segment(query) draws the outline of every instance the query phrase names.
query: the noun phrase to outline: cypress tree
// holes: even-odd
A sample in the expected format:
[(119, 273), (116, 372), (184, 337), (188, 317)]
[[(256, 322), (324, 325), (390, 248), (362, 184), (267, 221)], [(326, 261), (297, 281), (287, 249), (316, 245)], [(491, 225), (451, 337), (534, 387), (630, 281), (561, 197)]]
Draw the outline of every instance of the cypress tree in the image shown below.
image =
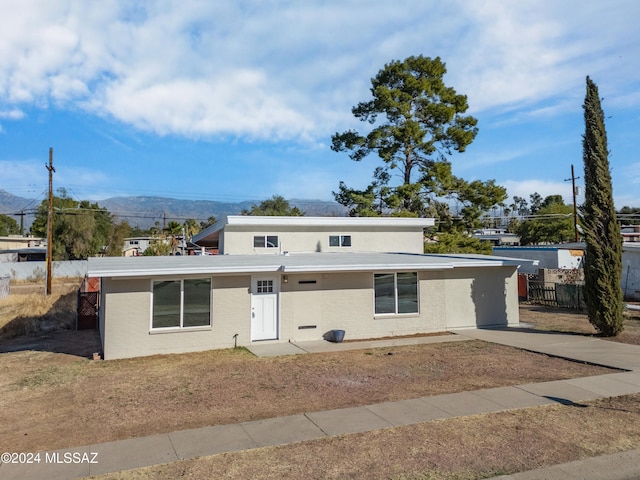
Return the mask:
[(582, 207), (584, 233), (586, 244), (584, 267), (585, 282), (584, 294), (589, 320), (599, 333), (605, 336), (616, 336), (623, 330), (623, 300), (621, 286), (622, 262), (622, 238), (614, 207), (610, 171), (608, 158), (607, 137), (604, 122), (604, 113), (601, 107), (597, 86), (587, 76), (586, 81), (586, 95), (584, 105), (585, 131), (583, 138), (583, 150), (585, 190), (585, 201)]

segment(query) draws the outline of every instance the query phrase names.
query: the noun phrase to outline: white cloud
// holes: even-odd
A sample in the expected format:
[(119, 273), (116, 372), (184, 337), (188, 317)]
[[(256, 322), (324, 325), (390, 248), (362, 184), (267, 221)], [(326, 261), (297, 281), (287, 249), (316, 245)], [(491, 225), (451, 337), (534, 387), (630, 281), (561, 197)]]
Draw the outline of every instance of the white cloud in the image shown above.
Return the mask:
[(515, 196), (523, 197), (529, 202), (529, 196), (536, 192), (540, 194), (542, 198), (551, 195), (562, 195), (565, 203), (570, 204), (573, 202), (570, 182), (556, 182), (534, 179), (522, 180), (524, 181), (512, 180), (508, 180), (500, 183), (508, 189), (509, 201)]
[[(468, 94), (472, 110), (533, 108), (535, 114), (552, 115), (563, 109), (562, 97), (581, 96), (586, 73), (605, 78), (615, 96), (629, 96), (623, 85), (638, 80), (636, 21), (640, 15), (640, 4), (634, 1), (584, 4), (575, 0), (545, 4), (532, 0), (435, 3), (406, 0), (374, 4), (361, 0), (334, 2), (223, 2), (173, 1), (141, 4), (115, 0), (64, 3), (23, 0), (12, 5), (11, 14), (0, 18), (0, 104), (19, 109), (21, 105), (80, 107), (154, 133), (193, 136), (228, 135), (252, 138), (315, 139), (351, 123), (350, 107), (368, 96), (369, 78), (387, 62), (414, 54), (443, 57), (450, 71), (447, 80), (460, 92)], [(533, 106), (545, 99), (556, 99), (542, 109)]]
[(15, 108), (14, 108), (10, 110), (2, 111), (0, 109), (0, 119), (4, 119), (17, 120), (24, 118), (25, 116), (24, 112), (22, 110)]

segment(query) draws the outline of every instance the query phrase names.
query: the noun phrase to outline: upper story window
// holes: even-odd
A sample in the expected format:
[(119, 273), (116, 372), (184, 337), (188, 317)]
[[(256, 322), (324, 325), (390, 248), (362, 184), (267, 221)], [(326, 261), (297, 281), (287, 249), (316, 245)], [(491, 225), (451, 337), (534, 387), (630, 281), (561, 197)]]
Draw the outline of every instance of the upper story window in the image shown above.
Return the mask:
[(253, 243), (254, 248), (277, 248), (279, 244), (278, 241), (278, 236), (272, 235), (261, 235), (259, 236), (254, 236)]
[(330, 235), (329, 238), (329, 247), (351, 247), (351, 235)]

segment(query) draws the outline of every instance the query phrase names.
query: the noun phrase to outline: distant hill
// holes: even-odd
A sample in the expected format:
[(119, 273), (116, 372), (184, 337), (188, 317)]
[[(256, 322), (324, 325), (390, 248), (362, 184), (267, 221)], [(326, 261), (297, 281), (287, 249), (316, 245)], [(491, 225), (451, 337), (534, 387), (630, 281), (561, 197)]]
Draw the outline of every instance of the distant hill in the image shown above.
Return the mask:
[[(185, 200), (166, 197), (148, 196), (135, 196), (131, 197), (114, 197), (96, 202), (101, 206), (105, 208), (120, 220), (126, 220), (130, 225), (145, 229), (153, 226), (157, 221), (160, 226), (165, 221), (177, 221), (181, 223), (188, 218), (192, 218), (198, 221), (205, 221), (212, 216), (220, 219), (227, 215), (239, 214), (244, 209), (250, 209), (257, 201), (226, 202), (199, 200)], [(33, 213), (39, 204), (41, 200), (29, 199), (13, 195), (0, 189), (0, 214), (10, 215), (19, 222), (21, 217), (13, 215), (23, 210), (28, 214), (24, 216), (25, 231), (28, 230), (34, 218)], [(296, 206), (308, 216), (344, 216), (347, 210), (336, 202), (316, 200), (290, 199), (290, 205)]]
[(33, 213), (40, 203), (40, 200), (26, 198), (14, 195), (4, 190), (0, 189), (0, 213), (8, 216), (16, 220), (20, 225), (20, 215), (16, 215), (23, 211), (26, 214), (23, 216), (25, 233), (28, 231), (34, 218)]
[[(255, 201), (227, 202), (200, 200), (185, 200), (162, 197), (139, 196), (135, 197), (116, 197), (103, 200), (98, 202), (100, 206), (105, 208), (120, 219), (125, 220), (130, 224), (142, 228), (149, 228), (157, 222), (161, 225), (165, 222), (174, 221), (183, 222), (187, 219), (192, 218), (198, 221), (205, 221), (212, 216), (220, 219), (227, 215), (235, 215), (240, 214), (242, 210), (251, 208)], [(308, 216), (336, 216), (345, 215), (346, 209), (337, 203), (328, 201), (291, 199), (289, 204), (296, 206)]]

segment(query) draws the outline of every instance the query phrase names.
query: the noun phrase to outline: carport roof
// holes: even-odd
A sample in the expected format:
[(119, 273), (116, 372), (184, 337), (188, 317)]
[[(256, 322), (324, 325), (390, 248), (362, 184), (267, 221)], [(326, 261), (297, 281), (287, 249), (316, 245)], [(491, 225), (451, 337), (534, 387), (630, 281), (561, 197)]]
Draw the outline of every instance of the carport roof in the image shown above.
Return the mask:
[(150, 257), (115, 257), (89, 258), (88, 267), (88, 277), (144, 277), (194, 275), (272, 273), (276, 272), (291, 273), (422, 270), (440, 270), (456, 268), (475, 267), (517, 266), (525, 264), (534, 264), (538, 261), (479, 255), (449, 255), (394, 253), (294, 253), (288, 254), (188, 256)]

